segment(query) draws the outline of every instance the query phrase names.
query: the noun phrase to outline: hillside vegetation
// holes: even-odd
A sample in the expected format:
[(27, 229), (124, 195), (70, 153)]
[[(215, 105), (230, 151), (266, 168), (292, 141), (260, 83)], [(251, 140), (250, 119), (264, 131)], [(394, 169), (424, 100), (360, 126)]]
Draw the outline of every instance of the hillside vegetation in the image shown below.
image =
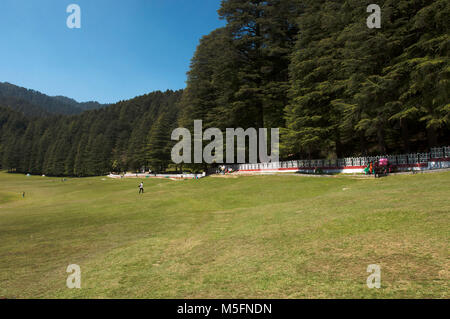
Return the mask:
[(4, 107), (8, 107), (27, 116), (34, 117), (41, 117), (48, 116), (52, 114), (69, 115), (79, 114), (86, 110), (98, 109), (107, 106), (96, 102), (83, 102), (81, 103), (69, 98), (61, 96), (49, 96), (34, 90), (24, 88), (5, 82), (0, 82), (0, 105)]

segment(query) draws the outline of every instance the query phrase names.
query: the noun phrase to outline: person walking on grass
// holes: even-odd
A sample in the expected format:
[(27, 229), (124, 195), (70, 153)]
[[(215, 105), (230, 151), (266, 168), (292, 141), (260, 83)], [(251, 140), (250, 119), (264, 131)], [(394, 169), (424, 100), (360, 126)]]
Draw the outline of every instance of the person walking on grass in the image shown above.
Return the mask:
[(144, 193), (144, 186), (142, 181), (139, 185), (139, 194)]

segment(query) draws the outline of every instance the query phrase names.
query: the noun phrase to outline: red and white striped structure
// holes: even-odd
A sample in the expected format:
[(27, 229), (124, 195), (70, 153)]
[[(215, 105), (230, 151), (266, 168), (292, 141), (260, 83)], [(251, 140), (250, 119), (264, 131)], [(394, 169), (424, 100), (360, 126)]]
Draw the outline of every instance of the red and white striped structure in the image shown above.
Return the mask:
[(315, 169), (319, 169), (326, 173), (363, 173), (368, 163), (377, 161), (381, 158), (387, 158), (391, 167), (396, 167), (398, 171), (416, 171), (446, 168), (450, 168), (450, 147), (442, 147), (438, 148), (432, 148), (429, 153), (420, 153), (397, 155), (392, 155), (365, 157), (358, 157), (333, 160), (298, 160), (269, 163), (243, 164), (227, 165), (227, 167), (239, 172), (248, 173), (277, 173), (288, 172), (313, 173)]

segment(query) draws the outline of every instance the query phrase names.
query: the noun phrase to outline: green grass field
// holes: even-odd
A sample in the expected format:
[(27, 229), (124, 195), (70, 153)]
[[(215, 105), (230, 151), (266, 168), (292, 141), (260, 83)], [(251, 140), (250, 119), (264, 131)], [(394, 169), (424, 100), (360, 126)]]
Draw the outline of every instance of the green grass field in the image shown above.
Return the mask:
[[(113, 180), (101, 177), (80, 179), (62, 179), (0, 173), (0, 297), (9, 298), (449, 298), (450, 172), (442, 173), (391, 176), (379, 179), (361, 179), (344, 176), (325, 178), (294, 176), (261, 176), (178, 181), (145, 179), (145, 195), (138, 196), (138, 180)], [(81, 289), (67, 289), (66, 283), (68, 264), (78, 264), (81, 268)], [(366, 284), (368, 264), (381, 265), (381, 289), (369, 289)]]

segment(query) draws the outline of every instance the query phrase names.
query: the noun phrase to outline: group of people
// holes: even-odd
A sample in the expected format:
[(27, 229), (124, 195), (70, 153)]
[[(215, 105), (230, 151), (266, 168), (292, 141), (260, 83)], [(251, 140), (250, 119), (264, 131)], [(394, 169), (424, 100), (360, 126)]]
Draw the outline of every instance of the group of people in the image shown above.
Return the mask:
[(384, 158), (382, 158), (377, 161), (371, 161), (364, 170), (364, 171), (366, 175), (375, 175), (373, 176), (378, 177), (381, 175), (386, 175), (391, 172), (391, 170), (388, 159)]
[(223, 175), (228, 173), (232, 173), (233, 171), (233, 169), (231, 168), (229, 168), (224, 165), (220, 166), (219, 167), (219, 173)]

